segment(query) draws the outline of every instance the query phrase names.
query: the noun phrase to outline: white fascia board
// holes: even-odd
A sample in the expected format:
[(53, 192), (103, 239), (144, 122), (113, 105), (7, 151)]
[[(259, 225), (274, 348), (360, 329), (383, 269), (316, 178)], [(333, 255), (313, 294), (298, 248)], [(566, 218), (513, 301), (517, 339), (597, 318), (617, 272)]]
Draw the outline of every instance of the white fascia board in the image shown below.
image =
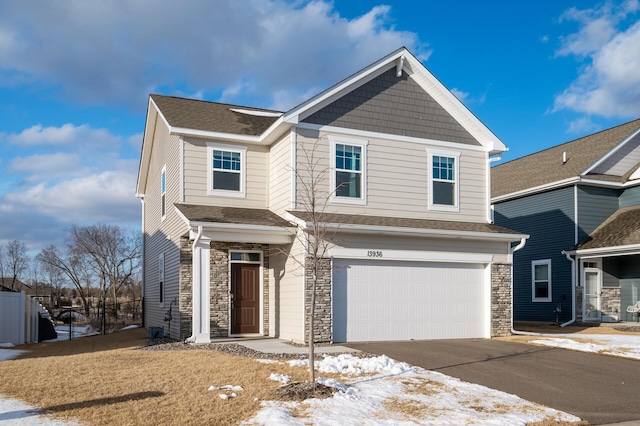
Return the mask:
[(640, 133), (640, 128), (639, 128), (609, 151), (606, 153), (584, 171), (580, 175), (585, 175), (592, 171), (600, 165), (610, 157), (618, 150), (625, 145), (632, 139)]
[[(398, 235), (419, 236), (458, 239), (489, 240), (496, 241), (505, 241), (510, 242), (519, 241), (523, 238), (529, 239), (529, 235), (523, 234), (513, 234), (448, 230), (435, 229), (415, 228), (354, 224), (345, 224), (325, 223), (322, 227), (327, 230), (338, 232), (353, 233), (358, 233), (400, 236)], [(307, 232), (312, 229), (311, 223), (307, 222), (304, 228)]]
[(413, 143), (434, 146), (444, 147), (458, 150), (462, 149), (472, 151), (488, 152), (487, 148), (483, 146), (479, 146), (443, 141), (406, 136), (397, 135), (352, 129), (306, 123), (300, 123), (297, 127), (302, 129), (306, 129), (325, 132), (335, 134), (340, 134), (362, 138), (371, 139), (377, 139)]
[[(143, 141), (141, 149), (140, 159), (136, 187), (136, 197), (140, 198), (144, 197), (146, 190), (147, 178), (149, 166), (151, 160), (152, 146), (155, 134), (155, 126), (158, 117), (161, 114), (155, 103), (150, 96), (149, 100), (146, 118), (145, 129), (143, 136)], [(151, 123), (153, 120), (153, 126)]]
[(631, 255), (640, 254), (640, 244), (634, 244), (630, 245), (619, 246), (609, 247), (577, 250), (571, 251), (567, 251), (567, 253), (574, 255), (578, 258), (582, 259), (604, 257), (609, 257), (627, 255)]
[(493, 261), (493, 254), (459, 252), (429, 251), (391, 250), (372, 250), (376, 252), (376, 257), (371, 256), (371, 250), (365, 249), (337, 248), (333, 248), (329, 250), (329, 256), (333, 258), (373, 260), (380, 261), (411, 261), (434, 262), (457, 263), (476, 263), (487, 264)]
[(377, 71), (384, 67), (390, 68), (396, 65), (394, 61), (400, 57), (409, 53), (404, 47), (398, 49), (338, 83), (286, 112), (283, 116), (284, 121), (294, 124), (299, 123), (300, 116), (304, 116), (309, 115), (323, 105), (329, 103), (343, 94), (349, 92), (354, 86), (358, 86), (375, 77)]
[(281, 244), (291, 243), (295, 235), (295, 228), (281, 228), (257, 225), (235, 224), (222, 224), (207, 222), (191, 222), (190, 234), (190, 238), (194, 238), (196, 233), (195, 229), (199, 226), (203, 226), (203, 235), (214, 241), (222, 241), (252, 243)]

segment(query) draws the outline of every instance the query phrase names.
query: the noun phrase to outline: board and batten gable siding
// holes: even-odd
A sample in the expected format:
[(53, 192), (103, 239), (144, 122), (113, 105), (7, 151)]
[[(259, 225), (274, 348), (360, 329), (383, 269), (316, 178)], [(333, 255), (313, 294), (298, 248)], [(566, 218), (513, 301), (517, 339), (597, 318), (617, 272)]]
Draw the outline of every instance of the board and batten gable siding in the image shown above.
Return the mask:
[[(514, 289), (514, 319), (521, 321), (555, 321), (555, 306), (562, 301), (561, 320), (569, 320), (571, 316), (572, 277), (571, 272), (571, 264), (562, 253), (563, 250), (570, 250), (575, 244), (574, 187), (569, 187), (494, 204), (494, 224), (531, 235), (523, 249), (514, 253), (513, 263)], [(532, 287), (531, 264), (533, 260), (552, 259), (552, 302), (532, 302)]]
[[(475, 222), (486, 222), (487, 209), (486, 182), (487, 154), (483, 151), (464, 149), (464, 144), (458, 149), (444, 148), (415, 142), (347, 136), (349, 139), (367, 141), (365, 166), (366, 182), (366, 205), (355, 205), (333, 202), (327, 206), (326, 212), (331, 213), (357, 214), (424, 219)], [(448, 212), (428, 210), (429, 180), (429, 150), (436, 152), (460, 152), (460, 158), (458, 183), (459, 187), (459, 212)], [(303, 153), (304, 149), (312, 150), (315, 141), (319, 139), (320, 143), (316, 147), (320, 159), (319, 170), (327, 169), (322, 197), (327, 197), (331, 189), (330, 177), (331, 155), (331, 144), (327, 133), (304, 129), (299, 129), (298, 140), (297, 159), (299, 169), (303, 168), (305, 160)], [(298, 203), (302, 196), (302, 185), (296, 184)]]
[[(168, 332), (164, 318), (170, 302), (179, 296), (179, 241), (180, 235), (186, 233), (186, 226), (174, 210), (173, 204), (180, 201), (181, 195), (181, 144), (179, 136), (171, 135), (162, 121), (158, 120), (154, 134), (153, 149), (151, 156), (144, 201), (145, 205), (144, 230), (144, 268), (145, 326), (165, 326), (165, 332)], [(164, 253), (165, 288), (164, 297), (164, 306), (160, 306), (159, 299), (159, 259), (160, 253)], [(161, 219), (161, 205), (160, 176), (163, 167), (166, 167), (166, 214), (164, 220)], [(174, 318), (175, 324), (179, 324), (179, 318)], [(174, 309), (172, 314), (177, 315), (178, 310)]]
[[(185, 204), (208, 205), (231, 207), (254, 208), (266, 208), (268, 196), (268, 147), (248, 144), (237, 144), (228, 142), (191, 138), (185, 138), (184, 155), (184, 186), (185, 196), (184, 200)], [(208, 158), (207, 143), (236, 147), (240, 149), (246, 149), (246, 164), (242, 165), (245, 169), (246, 188), (245, 197), (207, 195), (208, 175), (209, 167), (212, 167), (213, 160)]]
[(392, 68), (306, 118), (302, 122), (322, 125), (437, 140), (474, 145), (480, 145), (460, 124), (410, 77), (404, 71), (401, 77), (396, 77), (396, 67)]
[(269, 152), (269, 208), (274, 212), (278, 214), (282, 214), (287, 210), (291, 208), (291, 188), (292, 174), (291, 159), (292, 153), (291, 138), (290, 134), (288, 134), (278, 141), (271, 145)]
[(626, 188), (620, 196), (619, 201), (619, 207), (622, 208), (636, 205), (640, 205), (640, 186), (636, 186), (634, 187)]
[(582, 185), (578, 187), (578, 243), (590, 234), (619, 208), (619, 200), (620, 190), (614, 189), (586, 186)]

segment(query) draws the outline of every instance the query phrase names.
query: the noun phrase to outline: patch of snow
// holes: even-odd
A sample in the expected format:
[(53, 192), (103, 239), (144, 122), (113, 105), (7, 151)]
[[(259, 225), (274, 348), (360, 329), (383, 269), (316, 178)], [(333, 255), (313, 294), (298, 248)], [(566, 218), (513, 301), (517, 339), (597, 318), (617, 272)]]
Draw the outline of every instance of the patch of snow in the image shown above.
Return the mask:
[(139, 328), (142, 326), (139, 325), (129, 325), (131, 326), (127, 326), (121, 329), (122, 330), (127, 330)]
[(229, 396), (225, 394), (219, 394), (219, 397), (224, 400), (230, 399), (229, 398)]
[(209, 391), (216, 390), (227, 390), (233, 392), (238, 392), (243, 390), (243, 387), (241, 386), (228, 385), (218, 386), (213, 385), (208, 388)]
[(287, 384), (291, 382), (291, 376), (273, 373), (272, 373), (269, 378), (270, 380), (277, 381), (284, 384)]
[(57, 420), (42, 416), (38, 412), (35, 408), (26, 404), (19, 400), (10, 398), (6, 398), (0, 395), (0, 425), (8, 425), (29, 426), (33, 425), (44, 426), (77, 426), (78, 423), (67, 421)]
[(257, 362), (265, 364), (278, 364), (279, 362), (275, 360), (271, 359), (256, 359)]
[(0, 361), (12, 359), (27, 351), (22, 350), (8, 349), (0, 349)]
[(15, 346), (15, 345), (9, 342), (4, 343), (0, 342), (0, 348), (11, 348)]
[(553, 335), (544, 335), (539, 339), (533, 340), (532, 343), (541, 345), (594, 353), (598, 353), (627, 358), (636, 359), (640, 359), (640, 336), (591, 334), (587, 335), (563, 334), (555, 334)]

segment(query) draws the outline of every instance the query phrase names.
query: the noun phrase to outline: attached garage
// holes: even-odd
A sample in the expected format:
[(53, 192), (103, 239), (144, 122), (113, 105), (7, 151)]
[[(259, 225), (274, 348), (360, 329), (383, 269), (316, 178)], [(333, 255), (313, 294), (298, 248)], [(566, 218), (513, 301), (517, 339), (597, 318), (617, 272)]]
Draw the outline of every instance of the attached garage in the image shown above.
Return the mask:
[(339, 259), (333, 258), (332, 310), (333, 314), (332, 331), (334, 342), (378, 341), (389, 340), (475, 338), (490, 338), (490, 276), (486, 263), (475, 263), (349, 259)]

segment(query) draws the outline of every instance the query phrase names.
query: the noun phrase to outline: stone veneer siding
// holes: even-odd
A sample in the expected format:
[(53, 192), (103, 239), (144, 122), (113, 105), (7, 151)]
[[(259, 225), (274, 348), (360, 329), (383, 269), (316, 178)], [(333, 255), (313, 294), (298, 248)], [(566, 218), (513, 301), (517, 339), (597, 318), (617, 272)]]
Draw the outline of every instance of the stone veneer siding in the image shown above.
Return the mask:
[[(316, 287), (316, 295), (314, 327), (314, 343), (332, 342), (332, 320), (331, 285), (332, 281), (331, 258), (321, 258)], [(305, 261), (305, 310), (304, 339), (305, 343), (309, 343), (308, 332), (308, 328), (310, 312), (313, 283), (313, 270), (310, 260), (308, 256)]]
[(601, 295), (601, 309), (602, 315), (607, 315), (615, 317), (619, 320), (621, 319), (621, 291), (620, 287), (603, 287)]
[[(267, 336), (269, 328), (269, 244), (255, 244), (220, 242), (211, 241), (210, 246), (210, 337), (228, 337), (230, 323), (229, 312), (229, 251), (263, 251), (263, 329)], [(193, 240), (189, 240), (187, 236), (182, 236), (180, 247), (181, 252), (180, 261), (180, 295), (179, 299), (180, 323), (180, 338), (184, 339), (192, 335), (192, 246)]]
[(491, 264), (491, 337), (501, 337), (511, 335), (511, 317), (512, 313), (511, 300), (511, 274), (512, 264)]

